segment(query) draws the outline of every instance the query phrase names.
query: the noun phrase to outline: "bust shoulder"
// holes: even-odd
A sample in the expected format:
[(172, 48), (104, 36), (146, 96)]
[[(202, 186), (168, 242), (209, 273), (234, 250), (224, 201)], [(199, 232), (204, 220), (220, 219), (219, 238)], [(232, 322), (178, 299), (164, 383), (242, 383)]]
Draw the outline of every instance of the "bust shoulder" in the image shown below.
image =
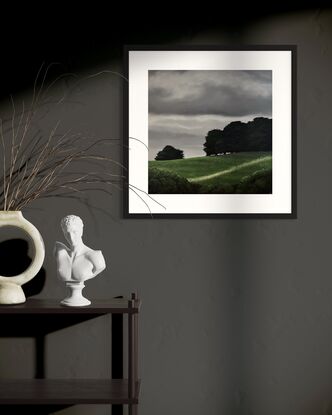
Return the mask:
[(87, 259), (88, 259), (93, 263), (95, 267), (102, 268), (103, 268), (107, 265), (105, 265), (105, 260), (101, 250), (97, 250), (89, 249), (86, 254)]
[(101, 250), (97, 250), (89, 249), (86, 254), (87, 257), (91, 260), (99, 260), (104, 257)]
[(55, 243), (54, 250), (54, 254), (56, 255), (60, 255), (64, 253), (70, 254), (70, 250), (69, 249), (64, 243), (57, 241)]

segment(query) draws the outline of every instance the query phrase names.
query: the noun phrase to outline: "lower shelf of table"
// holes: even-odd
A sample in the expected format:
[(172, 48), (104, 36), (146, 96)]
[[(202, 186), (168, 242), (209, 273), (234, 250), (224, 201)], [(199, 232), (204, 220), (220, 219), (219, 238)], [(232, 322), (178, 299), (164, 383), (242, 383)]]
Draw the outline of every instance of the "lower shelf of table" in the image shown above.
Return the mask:
[(138, 404), (140, 381), (137, 382), (134, 397), (129, 398), (128, 393), (128, 381), (123, 379), (119, 380), (93, 379), (77, 379), (73, 380), (63, 379), (12, 379), (8, 380), (0, 380), (0, 405), (44, 405), (98, 404)]

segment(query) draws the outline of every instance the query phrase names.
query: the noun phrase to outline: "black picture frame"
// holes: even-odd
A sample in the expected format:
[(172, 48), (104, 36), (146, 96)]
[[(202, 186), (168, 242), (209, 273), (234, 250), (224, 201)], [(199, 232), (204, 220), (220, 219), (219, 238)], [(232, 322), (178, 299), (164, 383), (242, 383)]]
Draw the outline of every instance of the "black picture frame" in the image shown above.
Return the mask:
[[(231, 46), (209, 45), (179, 45), (175, 46), (157, 45), (124, 45), (124, 70), (126, 79), (124, 92), (123, 156), (124, 174), (123, 189), (123, 217), (134, 219), (146, 219), (150, 218), (163, 219), (171, 218), (175, 219), (188, 218), (225, 218), (234, 219), (238, 218), (269, 219), (297, 219), (297, 161), (296, 148), (297, 116), (296, 108), (297, 86), (297, 45), (245, 45)], [(290, 56), (289, 61), (289, 77), (291, 84), (289, 98), (290, 114), (288, 114), (290, 120), (288, 145), (290, 154), (290, 162), (288, 184), (290, 186), (289, 207), (285, 212), (276, 211), (262, 212), (234, 212), (230, 211), (212, 212), (190, 212), (192, 211), (167, 212), (167, 208), (162, 212), (151, 209), (151, 205), (156, 203), (154, 194), (149, 194), (147, 189), (139, 186), (131, 182), (130, 174), (133, 170), (133, 165), (130, 165), (129, 151), (132, 151), (132, 140), (130, 137), (130, 125), (131, 119), (130, 108), (132, 111), (133, 106), (130, 101), (130, 90), (133, 70), (130, 66), (130, 61), (129, 56), (131, 52), (147, 52), (151, 53), (166, 52), (174, 52), (172, 51), (185, 52), (189, 51), (193, 52), (212, 51), (218, 52), (231, 51), (242, 52), (253, 51), (273, 52), (284, 51), (289, 52)], [(130, 206), (130, 199), (133, 195), (142, 205), (146, 206), (143, 210), (137, 211)], [(138, 137), (132, 138), (140, 141)], [(147, 146), (144, 142), (139, 144)]]

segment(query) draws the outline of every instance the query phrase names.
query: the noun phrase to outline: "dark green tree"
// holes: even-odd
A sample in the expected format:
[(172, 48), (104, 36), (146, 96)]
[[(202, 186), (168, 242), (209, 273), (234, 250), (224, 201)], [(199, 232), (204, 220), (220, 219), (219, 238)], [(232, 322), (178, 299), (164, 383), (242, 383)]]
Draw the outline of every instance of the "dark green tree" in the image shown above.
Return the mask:
[(216, 146), (216, 150), (218, 154), (226, 153), (229, 152), (233, 153), (235, 152), (246, 151), (246, 144), (247, 124), (240, 121), (235, 121), (227, 125), (223, 130), (221, 135), (221, 139), (217, 141)]
[(222, 130), (218, 129), (214, 129), (214, 130), (209, 131), (206, 137), (205, 138), (206, 140), (204, 144), (204, 150), (207, 156), (213, 155), (217, 155), (216, 146), (216, 142), (221, 139), (222, 135)]
[(204, 150), (207, 156), (211, 155), (215, 155), (228, 153), (252, 151), (272, 151), (272, 119), (261, 117), (257, 117), (252, 121), (245, 123), (238, 121), (232, 122), (225, 126), (223, 130), (214, 129), (208, 132), (204, 146)]
[(155, 160), (159, 161), (162, 160), (166, 160), (183, 159), (184, 157), (183, 151), (179, 149), (174, 148), (173, 146), (168, 145), (164, 147), (163, 150), (159, 151), (156, 157), (155, 156)]
[(272, 151), (272, 120), (264, 117), (257, 117), (252, 121), (247, 123), (247, 143), (248, 151)]

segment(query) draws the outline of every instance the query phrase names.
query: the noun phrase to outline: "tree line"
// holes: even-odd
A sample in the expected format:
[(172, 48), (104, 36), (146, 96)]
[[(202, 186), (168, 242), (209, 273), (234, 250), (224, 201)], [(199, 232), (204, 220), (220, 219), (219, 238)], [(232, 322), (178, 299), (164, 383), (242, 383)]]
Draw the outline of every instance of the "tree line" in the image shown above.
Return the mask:
[(223, 130), (218, 129), (210, 130), (205, 138), (204, 149), (207, 156), (239, 152), (262, 151), (272, 151), (272, 119), (262, 117), (258, 117), (246, 123), (239, 121), (232, 122), (226, 126), (225, 126)]
[[(221, 155), (229, 153), (259, 151), (272, 151), (272, 119), (261, 117), (257, 117), (253, 120), (246, 123), (239, 121), (232, 122), (224, 127), (224, 129), (215, 129), (211, 130), (207, 133), (203, 147), (206, 156)], [(154, 160), (164, 160), (181, 159), (184, 157), (183, 150), (177, 149), (172, 146), (166, 145), (163, 150), (159, 151)]]

